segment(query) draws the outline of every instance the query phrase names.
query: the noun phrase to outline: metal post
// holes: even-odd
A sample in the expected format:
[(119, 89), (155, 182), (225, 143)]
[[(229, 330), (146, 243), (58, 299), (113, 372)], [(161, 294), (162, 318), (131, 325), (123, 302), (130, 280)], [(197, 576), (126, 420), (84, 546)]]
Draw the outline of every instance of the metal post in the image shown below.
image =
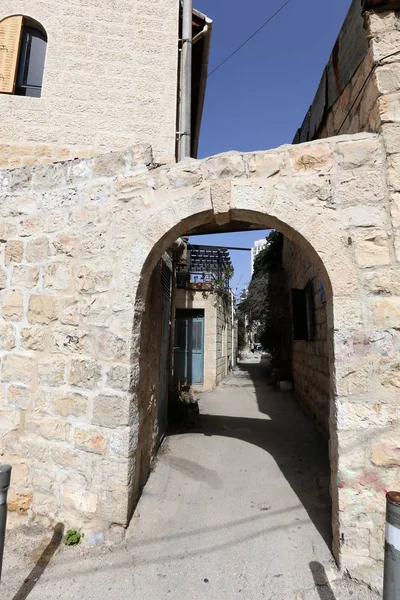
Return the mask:
[(6, 530), (7, 508), (7, 493), (10, 485), (11, 475), (11, 465), (0, 465), (0, 581), (1, 579), (2, 565), (3, 559), (5, 536)]
[(181, 88), (180, 93), (181, 97), (179, 127), (179, 160), (191, 156), (191, 110), (192, 88), (192, 66), (193, 16), (193, 0), (184, 0), (183, 5), (182, 28), (181, 72)]
[(386, 512), (385, 546), (384, 567), (384, 579), (383, 600), (398, 600), (400, 597), (400, 492), (388, 492), (386, 496), (387, 501)]

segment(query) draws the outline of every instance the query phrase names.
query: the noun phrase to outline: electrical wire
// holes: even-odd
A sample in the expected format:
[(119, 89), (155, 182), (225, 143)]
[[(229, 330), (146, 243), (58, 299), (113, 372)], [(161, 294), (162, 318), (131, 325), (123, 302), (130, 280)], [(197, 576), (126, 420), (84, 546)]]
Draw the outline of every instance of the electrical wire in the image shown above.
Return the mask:
[(339, 135), (343, 127), (351, 113), (352, 113), (353, 109), (371, 77), (375, 71), (377, 67), (382, 65), (384, 61), (396, 55), (400, 54), (400, 50), (388, 55), (380, 59), (374, 64), (366, 78), (357, 95), (348, 112), (344, 118), (339, 128), (335, 134), (335, 136)]
[(292, 0), (286, 0), (268, 19), (252, 34), (241, 44), (228, 56), (219, 64), (213, 69), (209, 73), (207, 77), (208, 78), (221, 68), (225, 64), (235, 55), (246, 45), (262, 30), (283, 10), (286, 6), (292, 2)]

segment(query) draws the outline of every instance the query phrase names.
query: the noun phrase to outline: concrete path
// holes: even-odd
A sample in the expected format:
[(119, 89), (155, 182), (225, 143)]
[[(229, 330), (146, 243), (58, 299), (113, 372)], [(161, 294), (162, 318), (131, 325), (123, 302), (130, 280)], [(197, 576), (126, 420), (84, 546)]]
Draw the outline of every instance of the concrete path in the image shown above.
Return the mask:
[[(330, 523), (329, 474), (326, 444), (289, 394), (275, 392), (267, 386), (263, 374), (266, 365), (254, 361), (243, 365), (215, 391), (201, 396), (201, 418), (199, 426), (191, 432), (170, 437), (159, 455), (123, 544), (113, 548), (68, 548), (57, 554), (29, 594), (29, 600), (57, 599), (166, 600), (240, 599), (245, 600), (367, 600), (378, 597), (368, 589), (340, 579), (330, 555)], [(9, 600), (26, 600), (24, 596), (11, 594)]]

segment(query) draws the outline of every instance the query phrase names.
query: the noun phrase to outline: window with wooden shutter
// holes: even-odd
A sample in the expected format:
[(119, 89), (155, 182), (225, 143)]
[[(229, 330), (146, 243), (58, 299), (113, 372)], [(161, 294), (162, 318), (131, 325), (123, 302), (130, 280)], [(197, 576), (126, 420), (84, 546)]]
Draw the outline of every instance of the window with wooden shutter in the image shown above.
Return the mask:
[(47, 34), (42, 26), (31, 18), (20, 15), (14, 15), (0, 21), (0, 93), (34, 97), (40, 97), (41, 93), (47, 45)]
[(0, 22), (0, 93), (14, 94), (18, 63), (20, 42), (23, 19), (22, 15), (8, 17)]

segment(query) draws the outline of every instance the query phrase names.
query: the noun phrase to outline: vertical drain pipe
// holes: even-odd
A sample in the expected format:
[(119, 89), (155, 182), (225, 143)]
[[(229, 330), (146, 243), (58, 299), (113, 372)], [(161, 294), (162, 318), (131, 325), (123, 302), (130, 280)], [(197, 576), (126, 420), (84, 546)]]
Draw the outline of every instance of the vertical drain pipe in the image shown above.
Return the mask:
[(191, 155), (191, 111), (192, 89), (192, 50), (193, 34), (192, 30), (193, 16), (193, 0), (183, 0), (182, 35), (181, 66), (180, 112), (179, 115), (179, 146), (178, 158), (180, 160)]
[(400, 492), (388, 492), (386, 498), (387, 502), (386, 517), (385, 544), (384, 567), (384, 577), (383, 600), (397, 600), (400, 596)]

